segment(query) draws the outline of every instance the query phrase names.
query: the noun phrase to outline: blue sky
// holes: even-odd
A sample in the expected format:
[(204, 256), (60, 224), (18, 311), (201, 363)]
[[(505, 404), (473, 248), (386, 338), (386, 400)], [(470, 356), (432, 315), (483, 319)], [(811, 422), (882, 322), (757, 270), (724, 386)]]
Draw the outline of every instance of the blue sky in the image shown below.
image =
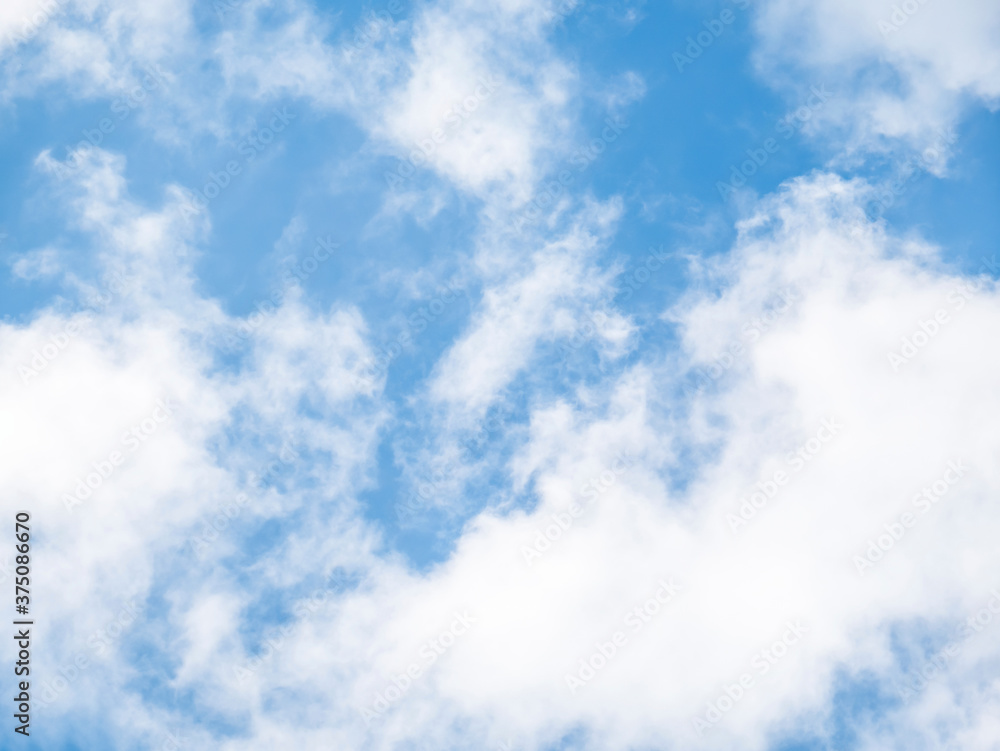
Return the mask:
[[(137, 8), (117, 0), (15, 0), (0, 11), (0, 359), (0, 489), (6, 514), (27, 508), (33, 519), (32, 736), (2, 730), (0, 747), (59, 749), (729, 749), (997, 749), (997, 611), (996, 329), (1000, 182), (1000, 13), (992, 2), (774, 0), (705, 2), (461, 0), (367, 4), (286, 0), (154, 1)], [(664, 582), (678, 583), (680, 597), (657, 600)]]

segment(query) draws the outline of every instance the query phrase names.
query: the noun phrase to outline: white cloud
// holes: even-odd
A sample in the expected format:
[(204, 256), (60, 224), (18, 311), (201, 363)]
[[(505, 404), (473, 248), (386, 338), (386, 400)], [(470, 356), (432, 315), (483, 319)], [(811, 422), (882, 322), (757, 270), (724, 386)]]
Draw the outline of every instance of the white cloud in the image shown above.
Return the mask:
[[(351, 700), (370, 703), (415, 657), (423, 640), (457, 607), (466, 607), (479, 621), (379, 722), (376, 748), (418, 737), (446, 746), (475, 735), (516, 736), (535, 749), (577, 726), (588, 729), (587, 749), (673, 744), (702, 748), (765, 748), (777, 732), (823, 732), (840, 677), (879, 676), (888, 689), (906, 673), (893, 655), (890, 627), (947, 629), (986, 605), (994, 588), (1000, 518), (993, 502), (1000, 479), (991, 460), (1000, 437), (988, 416), (995, 411), (996, 359), (987, 347), (975, 346), (1000, 320), (1000, 302), (990, 280), (961, 304), (949, 296), (969, 282), (863, 219), (864, 185), (824, 175), (793, 182), (743, 224), (720, 294), (695, 295), (674, 312), (691, 358), (638, 366), (604, 391), (604, 399), (539, 405), (533, 412), (530, 436), (509, 471), (519, 485), (530, 477), (540, 505), (530, 513), (480, 516), (466, 531), (452, 557), (426, 578), (379, 588), (315, 632), (315, 642), (295, 647), (313, 655), (346, 641), (388, 650)], [(712, 389), (695, 395), (689, 411), (671, 398), (687, 367), (712, 361), (698, 337), (718, 330), (746, 347)], [(961, 706), (987, 706), (991, 695), (970, 688), (996, 654), (996, 640), (986, 637), (950, 683)], [(909, 364), (895, 372), (886, 356), (941, 308), (949, 310), (949, 320)], [(863, 576), (854, 561), (905, 510), (919, 521)], [(575, 694), (565, 680), (619, 630), (627, 643)], [(626, 614), (645, 603), (671, 575), (683, 591), (637, 629)], [(750, 336), (745, 328), (783, 285), (799, 294), (792, 308)], [(987, 723), (951, 715), (952, 730), (969, 748), (986, 750), (996, 739)], [(949, 461), (969, 468), (924, 515), (912, 497), (947, 474)], [(701, 738), (691, 723), (728, 689), (740, 700)], [(734, 534), (729, 519), (760, 482), (771, 497)], [(911, 719), (911, 710), (888, 710), (888, 723), (932, 736), (936, 729)], [(529, 567), (522, 550), (548, 529), (552, 540)], [(686, 490), (667, 482), (676, 473), (692, 475)], [(742, 694), (731, 686), (746, 672), (753, 682)], [(632, 467), (615, 462), (620, 451), (631, 457)], [(682, 464), (711, 446), (694, 467)], [(568, 521), (571, 501), (583, 510)], [(788, 479), (770, 488), (776, 471)]]
[[(319, 104), (345, 110), (362, 123), (380, 149), (400, 159), (391, 172), (405, 182), (416, 168), (430, 167), (462, 190), (523, 202), (570, 127), (567, 109), (576, 92), (575, 71), (551, 50), (544, 34), (555, 17), (547, 3), (472, 3), (456, 1), (420, 6), (408, 20), (394, 14), (371, 24), (365, 21), (339, 45), (328, 45), (322, 40), (330, 26), (305, 8), (297, 7), (294, 19), (276, 30), (265, 31), (253, 15), (255, 5), (245, 9), (242, 28), (224, 33), (219, 52), (230, 83), (246, 82), (258, 97), (274, 96), (280, 92), (307, 97)], [(357, 45), (358, 31), (366, 41)]]
[(46, 247), (22, 254), (11, 262), (11, 272), (17, 277), (27, 280), (39, 279), (53, 276), (61, 269), (58, 253), (54, 248)]
[(26, 60), (30, 58), (34, 63), (7, 71), (19, 74), (7, 83), (15, 92), (26, 94), (40, 84), (61, 80), (73, 85), (75, 96), (93, 97), (118, 92), (143, 77), (131, 68), (137, 64), (147, 67), (170, 60), (182, 47), (193, 46), (190, 3), (159, 1), (136, 6), (111, 0), (31, 0), (6, 5), (0, 19), (0, 33)]
[[(105, 627), (129, 598), (151, 596), (166, 612), (131, 623), (174, 683), (191, 691), (199, 707), (247, 731), (236, 739), (199, 732), (199, 744), (211, 748), (463, 746), (511, 737), (534, 749), (580, 727), (584, 747), (762, 748), (789, 728), (824, 732), (838, 678), (872, 675), (890, 682), (906, 677), (893, 651), (892, 627), (940, 633), (984, 607), (998, 583), (997, 360), (991, 342), (1000, 320), (995, 281), (970, 284), (939, 261), (936, 249), (864, 222), (865, 185), (822, 174), (794, 181), (756, 207), (723, 265), (704, 264), (704, 284), (666, 311), (683, 345), (664, 359), (648, 356), (623, 374), (564, 393), (527, 389), (529, 419), (501, 470), (514, 492), (534, 497), (537, 508), (484, 512), (469, 522), (449, 559), (422, 575), (383, 550), (378, 528), (361, 515), (356, 496), (368, 486), (386, 409), (359, 377), (370, 354), (363, 316), (350, 306), (315, 312), (298, 288), (288, 291), (236, 352), (219, 348), (243, 323), (197, 292), (192, 266), (208, 224), (173, 186), (154, 210), (130, 198), (123, 159), (93, 148), (72, 172), (46, 152), (36, 164), (69, 179), (57, 192), (72, 227), (94, 240), (100, 268), (92, 279), (64, 279), (90, 309), (41, 309), (25, 324), (0, 324), (0, 506), (35, 509), (38, 596), (54, 633), (67, 635), (38, 660), (48, 671), (91, 653), (84, 635)], [(378, 27), (367, 54), (323, 41), (330, 26), (295, 4), (288, 24), (264, 33), (252, 3), (219, 40), (219, 54), (228, 86), (264, 98), (288, 92), (352, 114), (387, 151), (404, 155), (491, 74), (501, 81), (428, 160), (435, 170), (461, 189), (488, 200), (495, 218), (527, 198), (571, 127), (577, 75), (544, 40), (554, 5), (512, 0), (487, 5), (453, 0)], [(572, 335), (582, 315), (609, 309), (598, 347), (609, 361), (628, 351), (634, 324), (611, 308), (614, 275), (597, 262), (623, 211), (620, 201), (566, 201), (521, 237), (499, 221), (483, 229), (472, 265), (485, 290), (468, 327), (438, 362), (421, 398), (442, 444), (499, 402), (547, 344)], [(772, 2), (759, 17), (766, 46), (803, 35), (782, 60), (851, 78), (882, 54), (906, 81), (927, 80), (897, 100), (859, 88), (861, 107), (842, 113), (861, 145), (881, 136), (919, 141), (968, 98), (995, 99), (995, 70), (951, 56), (978, 5), (966, 2), (947, 24), (928, 3), (887, 41), (856, 25), (876, 12)], [(964, 749), (987, 751), (997, 740), (994, 639), (970, 639), (950, 670), (909, 709), (889, 710), (888, 724), (920, 741), (938, 734), (942, 719)], [(82, 8), (103, 20), (100, 35), (58, 25), (44, 32), (56, 75), (104, 81), (123, 48), (163, 56), (188, 27), (184, 7), (135, 10), (95, 3)], [(102, 701), (120, 738), (160, 738), (189, 719), (134, 691), (128, 657), (114, 645), (59, 694), (52, 713), (87, 712)], [(274, 604), (292, 609), (293, 637), (242, 682), (233, 670), (261, 654)], [(918, 521), (862, 572), (856, 560), (907, 510)], [(308, 594), (340, 566), (358, 574), (359, 584), (312, 607)], [(691, 722), (728, 692), (736, 705), (702, 737)], [(925, 513), (913, 497), (957, 469), (966, 466)], [(609, 108), (641, 96), (641, 81), (626, 75)], [(579, 665), (617, 641), (614, 655), (588, 677)], [(993, 43), (976, 28), (967, 44), (989, 62)], [(26, 280), (49, 268), (43, 253), (20, 267)], [(378, 707), (377, 696), (390, 709), (369, 727), (359, 710)], [(690, 368), (708, 372), (682, 399)], [(210, 541), (195, 564), (192, 539)], [(115, 274), (126, 280), (119, 290), (104, 289)], [(302, 231), (293, 220), (282, 242)], [(875, 748), (881, 731), (864, 729)]]
[[(612, 275), (601, 274), (594, 264), (595, 257), (622, 212), (620, 201), (614, 200), (605, 205), (592, 205), (572, 221), (564, 236), (550, 241), (525, 261), (520, 269), (503, 269), (483, 293), (482, 306), (468, 330), (453, 346), (439, 364), (430, 388), (432, 398), (477, 417), (529, 362), (539, 341), (571, 336), (579, 325), (583, 306), (609, 298)], [(493, 263), (491, 246), (483, 246), (481, 263), (485, 266)], [(620, 330), (608, 329), (609, 337), (620, 339)]]
[[(878, 675), (889, 687), (907, 675), (891, 649), (890, 628), (949, 630), (988, 603), (998, 562), (994, 414), (997, 364), (990, 348), (977, 346), (1000, 321), (1000, 305), (992, 281), (974, 293), (930, 253), (863, 221), (864, 184), (821, 175), (792, 183), (747, 220), (727, 265), (708, 270), (709, 292), (692, 295), (673, 310), (685, 344), (679, 359), (645, 362), (586, 398), (573, 395), (533, 407), (528, 437), (508, 469), (512, 482), (537, 494), (537, 509), (475, 518), (448, 561), (423, 577), (370, 557), (371, 533), (341, 514), (332, 524), (303, 526), (258, 569), (268, 582), (289, 584), (317, 567), (318, 559), (361, 566), (367, 572), (362, 588), (324, 602), (292, 623), (294, 634), (243, 683), (233, 671), (261, 648), (241, 647), (234, 633), (250, 612), (229, 607), (208, 632), (186, 630), (185, 679), (206, 706), (235, 718), (249, 711), (252, 736), (237, 741), (242, 749), (278, 743), (389, 747), (417, 738), (443, 746), (511, 737), (534, 749), (577, 727), (586, 728), (588, 749), (675, 744), (698, 748), (765, 748), (775, 733), (795, 728), (822, 733), (839, 676)], [(917, 737), (933, 739), (940, 730), (911, 711), (949, 718), (951, 740), (984, 751), (996, 740), (983, 666), (1000, 657), (989, 634), (968, 640), (961, 659), (909, 709), (889, 710), (887, 722)], [(100, 557), (71, 546), (76, 568), (128, 563), (140, 571), (144, 538), (166, 551), (181, 541), (165, 529), (195, 509), (184, 503), (165, 516), (163, 506), (181, 476), (189, 493), (209, 479), (221, 489), (234, 481), (195, 452), (180, 472), (146, 472), (142, 500), (130, 482), (102, 489), (104, 503), (134, 498), (128, 537), (104, 538)], [(278, 405), (315, 387), (336, 405), (340, 393), (322, 390), (322, 367), (301, 384), (282, 366), (299, 345), (276, 332), (317, 329), (317, 324), (278, 318), (260, 353), (259, 376), (272, 385), (253, 403)], [(169, 428), (154, 461), (164, 468), (170, 444), (189, 452), (227, 418), (217, 395), (215, 410), (188, 409)], [(671, 397), (689, 367), (712, 363), (717, 347), (740, 340), (745, 351), (686, 406)], [(216, 608), (239, 589), (220, 578), (204, 593), (172, 585), (178, 615)], [(862, 576), (855, 561), (906, 510), (919, 520)], [(943, 308), (950, 317), (906, 365), (894, 370), (887, 356)], [(969, 468), (925, 514), (912, 497), (947, 473), (949, 461)], [(332, 317), (318, 350), (357, 351), (351, 328)], [(739, 700), (702, 738), (691, 723), (728, 691)], [(106, 405), (85, 417), (71, 401), (55, 408), (83, 424), (110, 423)], [(729, 518), (761, 483), (757, 509), (734, 534)], [(334, 445), (346, 465), (363, 464), (372, 444), (343, 459), (348, 443), (313, 441), (308, 450)], [(794, 304), (776, 317), (766, 315), (776, 289), (794, 288)], [(273, 496), (274, 512), (309, 508), (299, 491)], [(591, 674), (579, 666), (618, 638), (615, 654)], [(470, 628), (440, 644), (458, 612), (474, 621)], [(367, 707), (388, 710), (368, 727), (359, 711)], [(156, 513), (157, 525), (135, 538), (139, 520)], [(306, 697), (305, 714), (291, 713), (291, 696)], [(7, 487), (38, 493), (37, 478), (11, 486)], [(53, 491), (82, 468), (55, 474)], [(676, 596), (665, 595), (670, 576), (681, 588)], [(36, 461), (22, 437), (22, 462)], [(690, 476), (686, 487), (668, 480), (678, 473)], [(90, 603), (95, 593), (84, 587), (78, 601)], [(333, 547), (322, 540), (333, 532), (342, 541)], [(586, 684), (570, 689), (567, 673)], [(877, 743), (880, 730), (860, 728)]]
[(4, 4), (0, 10), (0, 53), (5, 52), (10, 48), (26, 42), (38, 35), (41, 29), (57, 14), (63, 9), (63, 5), (52, 0), (13, 0)]
[(769, 0), (758, 7), (755, 27), (761, 43), (754, 57), (763, 74), (780, 85), (794, 88), (793, 82), (828, 85), (836, 94), (835, 100), (819, 116), (846, 132), (848, 148), (863, 150), (891, 148), (900, 142), (919, 151), (940, 139), (940, 133), (952, 127), (969, 104), (996, 108), (1000, 94), (1000, 9), (991, 0), (962, 0), (944, 3), (935, 0), (823, 2), (805, 2), (798, 0)]
[[(119, 696), (134, 714), (120, 719), (127, 725), (158, 725), (162, 710), (135, 704), (124, 687), (131, 674), (117, 638), (100, 650), (87, 636), (109, 622), (131, 596), (143, 604), (153, 591), (166, 592), (167, 619), (159, 624), (142, 615), (127, 627), (178, 658), (176, 680), (200, 686), (211, 671), (225, 669), (218, 655), (240, 655), (237, 631), (254, 596), (212, 569), (255, 524), (295, 511), (312, 519), (307, 528), (328, 533), (293, 549), (272, 552), (283, 563), (281, 587), (294, 587), (327, 564), (366, 568), (375, 537), (352, 521), (355, 492), (364, 485), (379, 424), (378, 407), (358, 392), (352, 369), (369, 356), (358, 313), (342, 308), (315, 315), (294, 287), (248, 343), (242, 366), (221, 371), (214, 362), (227, 333), (244, 322), (227, 317), (216, 302), (195, 293), (190, 268), (204, 224), (187, 212), (184, 194), (171, 187), (161, 209), (146, 209), (131, 200), (124, 177), (125, 162), (95, 148), (60, 188), (72, 225), (100, 245), (96, 278), (120, 275), (126, 284), (110, 289), (72, 277), (66, 279), (70, 300), (78, 293), (83, 309), (69, 304), (36, 312), (26, 323), (1, 325), (0, 402), (5, 415), (0, 441), (8, 460), (0, 472), (5, 512), (32, 509), (36, 561), (33, 591), (53, 631), (67, 636), (34, 656), (50, 678), (82, 655), (88, 667), (71, 669), (69, 685), (54, 682), (42, 700), (56, 716), (80, 710), (93, 702), (88, 686), (102, 685), (103, 697)], [(194, 537), (207, 537), (210, 524), (220, 525), (202, 558), (195, 558)], [(250, 498), (236, 518), (223, 516), (241, 491)], [(44, 153), (37, 164), (55, 173), (66, 174), (64, 167)], [(283, 458), (276, 475), (267, 468), (277, 454)], [(199, 576), (208, 580), (206, 586), (191, 586)], [(289, 453), (310, 461), (285, 461)], [(309, 410), (290, 420), (301, 404)], [(102, 292), (92, 303), (89, 291)], [(176, 718), (161, 719), (176, 728)]]

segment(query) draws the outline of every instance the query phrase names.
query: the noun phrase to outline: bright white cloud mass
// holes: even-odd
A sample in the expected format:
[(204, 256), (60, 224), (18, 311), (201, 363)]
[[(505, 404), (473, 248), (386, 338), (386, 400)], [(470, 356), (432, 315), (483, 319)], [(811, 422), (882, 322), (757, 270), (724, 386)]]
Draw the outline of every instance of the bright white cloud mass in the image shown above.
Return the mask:
[[(1000, 158), (1000, 5), (982, 0), (683, 2), (396, 0), (383, 5), (234, 0), (205, 3), (54, 0), (7, 3), (0, 11), (3, 120), (0, 321), (0, 570), (9, 621), (31, 618), (30, 672), (14, 674), (25, 649), (12, 624), (0, 650), (7, 700), (2, 749), (676, 750), (1000, 750), (1000, 312), (996, 167)], [(30, 514), (30, 555), (16, 549), (16, 513)], [(28, 583), (30, 607), (17, 612), (15, 584)]]

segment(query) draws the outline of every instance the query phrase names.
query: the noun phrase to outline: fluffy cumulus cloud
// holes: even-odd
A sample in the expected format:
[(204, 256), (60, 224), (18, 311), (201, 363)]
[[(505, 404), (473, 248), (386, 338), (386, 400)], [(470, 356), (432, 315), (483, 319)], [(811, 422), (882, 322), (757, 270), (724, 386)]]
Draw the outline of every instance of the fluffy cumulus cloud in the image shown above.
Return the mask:
[[(310, 98), (322, 106), (345, 110), (368, 130), (374, 151), (396, 157), (385, 177), (389, 187), (405, 186), (416, 171), (429, 168), (459, 188), (481, 195), (493, 195), (506, 202), (524, 202), (546, 163), (559, 153), (560, 137), (572, 128), (567, 109), (577, 89), (575, 67), (555, 54), (545, 33), (560, 16), (557, 9), (573, 4), (552, 2), (538, 4), (507, 2), (483, 4), (458, 1), (405, 8), (397, 1), (364, 15), (352, 26), (332, 24), (308, 9), (275, 30), (260, 19), (261, 2), (240, 6), (241, 25), (221, 35), (221, 59), (226, 77), (266, 96), (289, 92)], [(336, 41), (327, 45), (323, 37), (332, 36)]]
[[(834, 700), (846, 684), (876, 679), (891, 706), (883, 726), (862, 729), (873, 747), (912, 733), (922, 743), (962, 742), (960, 748), (991, 748), (996, 737), (983, 728), (996, 695), (990, 666), (999, 658), (989, 608), (998, 609), (995, 547), (1000, 521), (991, 500), (996, 493), (993, 352), (975, 342), (1000, 316), (994, 281), (964, 277), (942, 267), (934, 249), (893, 237), (864, 220), (864, 186), (822, 175), (790, 185), (746, 221), (722, 277), (722, 295), (694, 293), (671, 315), (683, 334), (681, 354), (667, 362), (645, 362), (606, 384), (596, 404), (571, 397), (542, 405), (531, 414), (529, 435), (510, 465), (511, 482), (534, 484), (539, 503), (529, 512), (480, 515), (468, 529), (448, 563), (421, 580), (378, 587), (293, 645), (305, 656), (342, 647), (345, 663), (362, 640), (378, 667), (373, 675), (362, 672), (349, 699), (386, 749), (413, 737), (458, 747), (473, 729), (485, 739), (515, 738), (525, 748), (541, 748), (582, 727), (581, 748), (765, 747), (784, 734), (827, 734)], [(947, 679), (926, 687), (916, 623), (926, 623), (939, 649), (949, 648)], [(692, 444), (715, 447), (685, 490), (674, 488), (665, 479)], [(683, 389), (691, 392), (681, 411), (665, 396)], [(362, 618), (361, 612), (382, 614), (378, 625)]]
[[(271, 551), (286, 562), (283, 586), (292, 586), (320, 560), (356, 568), (370, 544), (362, 533), (342, 550), (332, 550), (334, 539), (352, 526), (333, 523), (334, 518), (348, 513), (368, 455), (362, 444), (375, 436), (379, 410), (362, 394), (356, 373), (368, 355), (363, 323), (350, 308), (319, 314), (304, 309), (294, 288), (267, 319), (246, 321), (224, 315), (217, 302), (194, 292), (190, 270), (199, 223), (178, 189), (170, 189), (162, 209), (152, 211), (130, 200), (122, 161), (97, 150), (66, 190), (69, 220), (96, 238), (102, 249), (95, 286), (77, 291), (77, 301), (39, 310), (28, 324), (4, 324), (4, 446), (7, 453), (3, 482), (10, 507), (34, 509), (36, 524), (47, 528), (36, 553), (49, 563), (34, 579), (39, 598), (49, 603), (52, 633), (68, 636), (40, 659), (50, 680), (40, 698), (50, 713), (73, 711), (74, 702), (93, 702), (87, 684), (119, 685), (132, 674), (100, 661), (122, 630), (118, 620), (135, 621), (134, 609), (156, 590), (171, 605), (164, 613), (178, 633), (149, 634), (157, 649), (180, 658), (176, 680), (182, 685), (201, 673), (250, 602), (225, 581), (200, 582), (196, 598), (180, 597), (175, 584), (195, 574), (190, 562), (226, 560), (240, 535), (290, 513), (307, 515), (314, 530), (328, 525), (330, 537), (310, 544), (315, 557), (299, 561), (302, 550)], [(304, 509), (296, 485), (321, 485), (324, 503)], [(217, 368), (228, 342), (245, 344), (234, 369)], [(300, 401), (308, 403), (312, 416), (291, 422), (286, 419)], [(69, 687), (56, 669), (64, 665), (74, 671)], [(97, 669), (73, 668), (77, 656)], [(260, 332), (252, 340), (240, 337), (249, 327)], [(55, 170), (51, 157), (42, 155), (40, 165)]]
[[(654, 87), (627, 66), (599, 76), (566, 47), (567, 29), (604, 28), (572, 2), (442, 0), (349, 15), (300, 3), (223, 0), (206, 19), (188, 4), (59, 3), (29, 30), (35, 5), (0, 10), (7, 98), (29, 102), (33, 86), (66, 87), (65, 102), (118, 97), (121, 60), (162, 67), (161, 109), (133, 127), (152, 134), (170, 169), (151, 168), (146, 139), (34, 151), (26, 164), (24, 208), (2, 219), (26, 238), (3, 250), (11, 310), (0, 326), (0, 511), (32, 515), (32, 740), (42, 748), (259, 749), (781, 749), (797, 743), (836, 748), (993, 750), (1000, 741), (1000, 507), (996, 332), (1000, 324), (997, 256), (959, 258), (947, 245), (865, 213), (875, 191), (863, 178), (806, 168), (748, 206), (720, 252), (691, 255), (672, 288), (649, 279), (667, 275), (672, 251), (628, 249), (647, 275), (620, 259), (647, 202), (640, 177), (590, 184), (583, 173), (598, 157), (578, 158), (595, 123), (615, 137)], [(922, 148), (972, 108), (994, 106), (999, 88), (995, 4), (808, 3), (768, 0), (753, 12), (756, 70), (767, 85), (823, 82), (847, 92), (809, 134), (855, 162), (874, 150)], [(194, 199), (186, 162), (206, 138), (224, 145), (207, 163), (226, 166), (234, 127), (285, 100), (297, 111), (296, 170), (322, 175), (294, 199), (259, 186), (282, 177), (263, 159), (239, 160), (215, 195)], [(343, 225), (367, 211), (357, 242), (375, 243), (369, 257), (323, 241), (304, 264), (293, 258), (328, 212)], [(422, 289), (461, 285), (468, 310), (430, 304), (416, 317), (370, 303), (402, 274), (400, 298), (426, 303)], [(397, 514), (410, 485), (433, 475), (411, 520)], [(331, 173), (337, 138), (357, 145), (345, 171)], [(391, 357), (378, 348), (398, 320), (408, 321)], [(11, 546), (0, 552), (3, 582), (16, 576)], [(251, 256), (263, 226), (274, 229), (267, 253)], [(602, 136), (601, 160), (614, 160), (612, 136)], [(422, 533), (436, 541), (427, 549), (406, 536)], [(431, 194), (431, 212), (408, 211)], [(648, 21), (632, 8), (628, 28)], [(5, 638), (4, 664), (18, 658)], [(654, 172), (644, 155), (635, 175)]]
[(755, 60), (765, 73), (785, 85), (823, 83), (837, 90), (843, 104), (824, 109), (822, 117), (843, 131), (852, 147), (857, 149), (890, 148), (897, 139), (920, 149), (939, 146), (942, 136), (970, 106), (985, 105), (995, 110), (1000, 96), (1000, 9), (988, 0), (964, 0), (952, 3), (917, 0), (902, 2), (801, 2), (797, 0), (770, 0), (760, 5), (754, 24), (761, 41)]
[(137, 7), (121, 3), (86, 0), (26, 0), (6, 5), (0, 16), (1, 51), (9, 58), (16, 53), (26, 64), (8, 66), (6, 88), (21, 93), (27, 88), (66, 79), (74, 83), (77, 96), (93, 96), (123, 88), (142, 78), (142, 72), (136, 75), (135, 66), (151, 66), (174, 57), (179, 41), (188, 41), (192, 23), (189, 4), (156, 2)]

